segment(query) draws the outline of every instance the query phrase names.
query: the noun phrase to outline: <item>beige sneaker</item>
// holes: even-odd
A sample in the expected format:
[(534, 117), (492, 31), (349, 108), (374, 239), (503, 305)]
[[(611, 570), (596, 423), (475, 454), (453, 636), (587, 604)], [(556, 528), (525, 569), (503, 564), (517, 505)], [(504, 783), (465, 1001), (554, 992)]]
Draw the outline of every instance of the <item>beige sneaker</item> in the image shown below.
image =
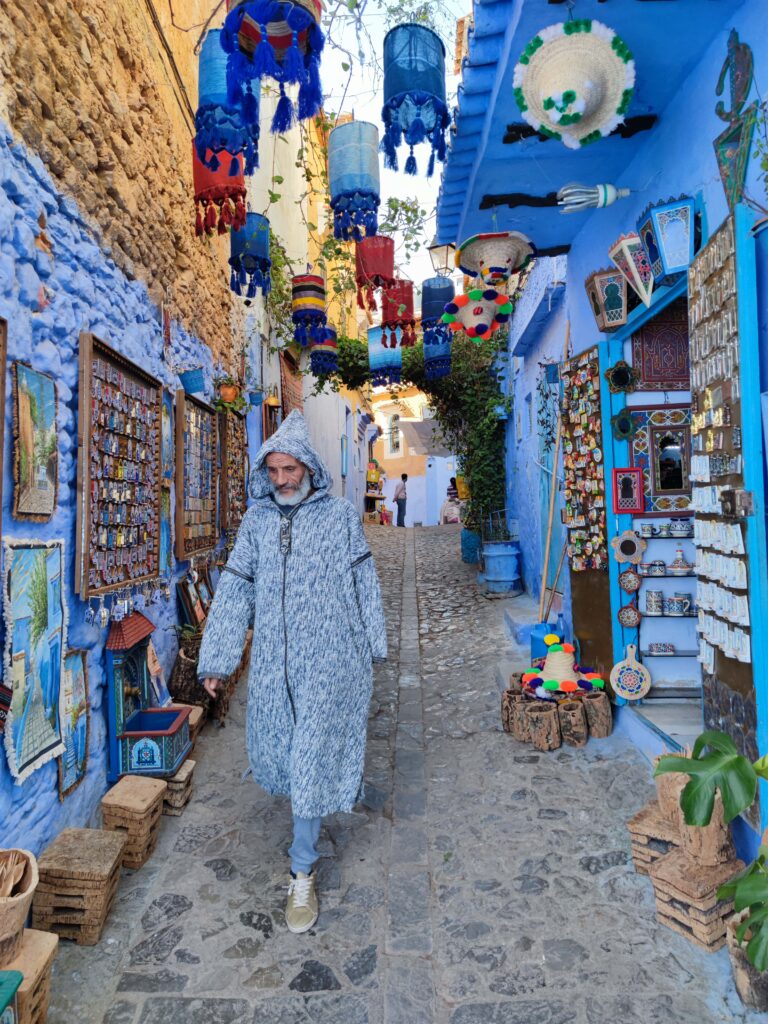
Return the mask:
[(295, 878), (291, 877), (288, 892), (288, 896), (285, 917), (287, 926), (290, 932), (297, 934), (306, 932), (313, 927), (318, 918), (319, 910), (314, 874), (309, 875), (299, 872)]

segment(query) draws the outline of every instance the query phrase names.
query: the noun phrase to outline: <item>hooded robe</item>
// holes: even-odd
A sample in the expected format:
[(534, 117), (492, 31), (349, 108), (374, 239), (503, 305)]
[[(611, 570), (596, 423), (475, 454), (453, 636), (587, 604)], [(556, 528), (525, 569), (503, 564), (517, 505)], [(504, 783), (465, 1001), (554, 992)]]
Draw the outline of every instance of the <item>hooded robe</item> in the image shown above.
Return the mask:
[[(290, 795), (294, 815), (309, 818), (352, 809), (361, 794), (369, 706), (372, 689), (372, 661), (386, 658), (386, 630), (376, 569), (358, 515), (351, 503), (328, 493), (333, 480), (311, 443), (304, 419), (294, 410), (258, 453), (250, 480), (251, 505), (244, 517), (233, 550), (218, 583), (205, 628), (198, 662), (198, 678), (224, 678), (235, 672), (241, 658), (248, 628), (254, 629), (249, 675), (246, 738), (249, 761), (255, 779), (268, 793)], [(272, 495), (266, 463), (268, 453), (286, 453), (303, 463), (311, 473), (313, 492), (297, 506), (279, 506)]]

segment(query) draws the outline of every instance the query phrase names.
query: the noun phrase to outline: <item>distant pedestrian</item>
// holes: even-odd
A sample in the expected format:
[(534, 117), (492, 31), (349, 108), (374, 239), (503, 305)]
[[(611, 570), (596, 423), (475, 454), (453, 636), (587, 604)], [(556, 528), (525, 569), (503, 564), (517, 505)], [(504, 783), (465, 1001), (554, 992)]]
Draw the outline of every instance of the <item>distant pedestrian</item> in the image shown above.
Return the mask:
[(447, 498), (450, 500), (455, 500), (459, 498), (458, 490), (456, 478), (451, 476), (449, 485), (447, 489)]
[(405, 519), (407, 495), (407, 485), (408, 476), (404, 472), (401, 476), (401, 481), (397, 486), (395, 490), (394, 497), (397, 507), (397, 527), (405, 527)]
[(300, 934), (312, 927), (319, 915), (314, 870), (322, 816), (338, 812), (350, 812), (361, 794), (369, 704), (372, 690), (372, 661), (386, 658), (387, 637), (376, 570), (357, 512), (349, 501), (330, 495), (331, 476), (312, 445), (302, 415), (294, 410), (258, 453), (249, 486), (253, 503), (247, 512), (213, 598), (199, 656), (198, 677), (211, 697), (240, 662), (248, 628), (255, 629), (249, 674), (246, 734), (252, 776), (268, 793), (290, 795), (293, 817), (293, 842), (290, 849), (291, 869), (285, 918), (289, 931)]

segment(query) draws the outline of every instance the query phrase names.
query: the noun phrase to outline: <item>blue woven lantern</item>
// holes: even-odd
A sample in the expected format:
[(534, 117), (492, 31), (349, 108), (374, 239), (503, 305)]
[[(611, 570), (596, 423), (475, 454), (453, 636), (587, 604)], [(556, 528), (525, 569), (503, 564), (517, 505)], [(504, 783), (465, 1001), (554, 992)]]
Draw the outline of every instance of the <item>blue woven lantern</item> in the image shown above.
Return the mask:
[(265, 296), (271, 290), (270, 227), (268, 219), (258, 213), (248, 212), (244, 229), (231, 232), (231, 254), (229, 262), (231, 267), (231, 289), (238, 295), (245, 295), (247, 300), (255, 299), (257, 287)]
[(417, 169), (414, 146), (427, 141), (431, 149), (427, 175), (432, 176), (435, 159), (444, 160), (446, 151), (445, 132), (450, 122), (446, 101), (445, 68), (445, 49), (441, 40), (433, 31), (421, 25), (405, 24), (391, 29), (384, 41), (384, 103), (382, 114), (385, 131), (382, 147), (385, 154), (385, 167), (398, 170), (397, 148), (404, 142), (411, 150), (404, 169), (407, 174), (416, 175)]
[[(270, 77), (279, 83), (280, 97), (271, 126), (274, 133), (286, 132), (297, 119), (313, 118), (320, 110), (322, 102), (322, 89), (319, 72), (320, 57), (325, 41), (320, 25), (322, 13), (322, 0), (293, 0), (286, 2), (271, 0), (228, 0), (228, 12), (221, 37), (221, 46), (228, 56), (227, 67), (228, 94), (230, 102), (240, 104), (246, 122), (250, 124), (253, 117), (259, 115), (250, 101), (253, 84), (263, 77)], [(285, 91), (285, 84), (299, 84), (297, 110)]]
[(338, 351), (337, 332), (333, 327), (327, 326), (319, 333), (323, 336), (312, 343), (310, 353), (310, 363), (312, 374), (317, 377), (336, 372), (338, 368)]
[(389, 347), (387, 334), (382, 327), (370, 327), (367, 333), (368, 343), (369, 363), (372, 384), (377, 387), (400, 382), (402, 367), (402, 349), (400, 345)]
[(361, 121), (352, 121), (335, 127), (330, 134), (328, 144), (328, 160), (331, 207), (334, 212), (334, 234), (337, 239), (361, 241), (364, 236), (375, 236), (378, 229), (377, 210), (380, 203), (379, 140), (378, 131), (375, 125)]
[(432, 380), (447, 376), (451, 370), (451, 330), (442, 320), (446, 304), (452, 301), (455, 295), (454, 283), (447, 276), (437, 276), (424, 281), (422, 288), (422, 320), (424, 348), (424, 365), (426, 378)]
[(202, 43), (199, 61), (199, 101), (195, 119), (195, 134), (194, 144), (199, 160), (213, 172), (220, 168), (219, 154), (226, 153), (230, 162), (229, 174), (234, 177), (242, 171), (237, 156), (243, 153), (246, 175), (252, 174), (258, 165), (259, 117), (260, 86), (258, 80), (250, 93), (255, 110), (255, 118), (246, 125), (239, 105), (229, 102), (227, 87), (227, 58), (221, 47), (221, 30), (210, 30)]

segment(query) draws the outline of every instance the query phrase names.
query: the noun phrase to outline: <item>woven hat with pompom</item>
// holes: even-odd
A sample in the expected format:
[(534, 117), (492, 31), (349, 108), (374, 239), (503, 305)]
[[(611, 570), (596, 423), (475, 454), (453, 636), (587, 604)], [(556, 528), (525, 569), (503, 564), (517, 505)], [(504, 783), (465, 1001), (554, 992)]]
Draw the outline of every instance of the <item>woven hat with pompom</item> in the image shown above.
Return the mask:
[(608, 135), (624, 120), (632, 97), (635, 81), (635, 65), (630, 50), (612, 29), (598, 21), (587, 19), (577, 19), (553, 25), (541, 30), (529, 43), (514, 70), (513, 91), (524, 119), (540, 133), (562, 141), (567, 147), (575, 149)]
[(464, 273), (474, 277), (480, 277), (485, 285), (495, 287), (506, 282), (512, 274), (524, 268), (535, 257), (535, 249), (531, 241), (522, 233), (511, 231), (507, 232), (478, 234), (463, 242), (456, 253), (456, 263)]

